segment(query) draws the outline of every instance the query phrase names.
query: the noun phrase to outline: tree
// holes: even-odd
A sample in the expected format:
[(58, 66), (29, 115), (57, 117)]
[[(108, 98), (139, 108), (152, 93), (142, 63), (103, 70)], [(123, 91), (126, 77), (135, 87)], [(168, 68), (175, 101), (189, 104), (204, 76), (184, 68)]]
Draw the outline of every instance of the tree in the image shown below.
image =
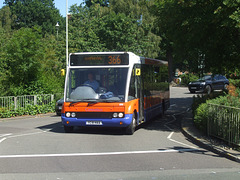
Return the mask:
[(158, 17), (157, 22), (160, 34), (164, 34), (166, 44), (165, 49), (172, 48), (173, 56), (176, 62), (183, 64), (184, 61), (187, 69), (191, 71), (198, 72), (199, 63), (204, 60), (205, 71), (210, 71), (214, 73), (225, 73), (233, 70), (237, 67), (239, 67), (239, 44), (239, 21), (239, 8), (240, 2), (236, 0), (230, 2), (229, 0), (213, 0), (209, 1), (205, 0), (192, 0), (194, 1), (180, 0), (175, 1), (169, 0), (156, 0), (156, 13)]
[(22, 27), (27, 27), (31, 28), (35, 26), (38, 26), (42, 28), (43, 35), (44, 34), (48, 33), (53, 34), (54, 32), (56, 23), (61, 21), (62, 23), (62, 19), (60, 15), (59, 10), (55, 8), (54, 4), (54, 0), (5, 0), (5, 4), (6, 4), (10, 7), (12, 14), (16, 16), (14, 27), (18, 29)]
[(70, 12), (72, 13), (71, 18), (69, 21), (69, 51), (72, 52), (80, 52), (103, 51), (107, 50), (104, 45), (100, 41), (100, 39), (98, 35), (99, 28), (97, 22), (99, 20), (102, 22), (99, 18), (92, 15), (91, 7), (90, 9), (85, 6), (86, 7), (79, 6), (79, 7), (75, 5), (70, 8)]
[(6, 46), (6, 62), (7, 66), (5, 67), (7, 72), (7, 78), (4, 83), (5, 89), (6, 91), (8, 86), (9, 88), (7, 94), (16, 95), (21, 93), (17, 91), (21, 91), (32, 82), (36, 80), (41, 66), (39, 60), (43, 55), (42, 49), (40, 43), (40, 38), (39, 34), (35, 32), (31, 29), (22, 28), (13, 34), (12, 38), (11, 38)]
[(60, 75), (60, 70), (62, 65), (58, 58), (56, 54), (56, 40), (54, 36), (49, 36), (43, 40), (41, 32), (38, 28), (22, 28), (19, 30), (15, 31), (5, 46), (5, 48), (2, 52), (0, 58), (3, 63), (2, 67), (4, 78), (1, 79), (3, 89), (5, 90), (2, 95), (20, 95), (27, 94), (48, 93), (52, 93), (61, 92), (63, 89), (63, 84), (64, 80)]
[(4, 29), (0, 26), (0, 85), (1, 83), (0, 90), (0, 94), (5, 91), (4, 87), (3, 86), (3, 82), (6, 78), (7, 74), (6, 69), (7, 63), (6, 65), (6, 60), (5, 56), (6, 56), (5, 50), (6, 46), (7, 43), (9, 38), (7, 34)]
[[(71, 7), (71, 11), (72, 15), (69, 24), (70, 34), (69, 39), (70, 49), (77, 51), (131, 51), (137, 54), (154, 58), (158, 57), (159, 51), (159, 45), (161, 38), (152, 32), (153, 26), (152, 17), (150, 17), (150, 13), (148, 12), (149, 15), (142, 15), (138, 12), (139, 16), (124, 10), (120, 5), (115, 3), (115, 1), (109, 1), (109, 6), (105, 7), (98, 3), (93, 4), (90, 7), (74, 6)], [(134, 5), (133, 0), (129, 0), (128, 3), (132, 4), (131, 9), (134, 9)], [(142, 5), (142, 9), (146, 8), (146, 4)], [(142, 0), (142, 2), (150, 2), (148, 1)], [(122, 6), (128, 7), (127, 4)], [(126, 1), (120, 1), (123, 3)], [(148, 3), (148, 9), (150, 6)], [(145, 11), (147, 12), (147, 8)], [(115, 7), (118, 6), (119, 8)]]
[(10, 8), (8, 6), (4, 6), (4, 8), (3, 6), (1, 10), (0, 8), (0, 27), (1, 27), (6, 31), (4, 32), (10, 33), (12, 31), (12, 27), (15, 19), (16, 17), (13, 15), (12, 14)]
[(109, 0), (85, 0), (85, 3), (87, 7), (91, 7), (92, 5), (99, 4), (100, 6), (107, 7), (109, 4)]
[(135, 34), (137, 42), (136, 50), (134, 52), (140, 55), (142, 55), (148, 57), (155, 58), (159, 57), (160, 51), (159, 45), (161, 41), (161, 37), (155, 33), (154, 20), (155, 22), (156, 17), (152, 12), (152, 8), (154, 4), (154, 1), (152, 0), (110, 0), (110, 7), (111, 11), (115, 12), (117, 15), (122, 13), (133, 21), (135, 26), (134, 31), (136, 31), (132, 34)]

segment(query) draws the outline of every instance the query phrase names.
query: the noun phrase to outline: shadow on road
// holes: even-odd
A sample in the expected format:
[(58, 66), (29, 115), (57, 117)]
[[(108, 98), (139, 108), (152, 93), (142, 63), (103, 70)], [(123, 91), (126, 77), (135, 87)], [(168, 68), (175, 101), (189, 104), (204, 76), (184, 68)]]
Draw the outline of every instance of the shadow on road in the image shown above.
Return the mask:
[(222, 156), (215, 154), (211, 153), (207, 150), (201, 149), (195, 149), (186, 147), (178, 146), (173, 146), (175, 147), (171, 147), (164, 149), (157, 149), (160, 151), (164, 151), (175, 150), (179, 152), (177, 153), (190, 153), (202, 155), (214, 157), (222, 157)]
[[(74, 129), (72, 133), (87, 134), (91, 134), (108, 135), (124, 135), (124, 129), (118, 128), (113, 128), (95, 127), (74, 127)], [(44, 131), (46, 130), (50, 132), (57, 133), (65, 133), (64, 130), (63, 126), (61, 122), (56, 122), (58, 123), (54, 123), (43, 126), (37, 127), (38, 128)]]

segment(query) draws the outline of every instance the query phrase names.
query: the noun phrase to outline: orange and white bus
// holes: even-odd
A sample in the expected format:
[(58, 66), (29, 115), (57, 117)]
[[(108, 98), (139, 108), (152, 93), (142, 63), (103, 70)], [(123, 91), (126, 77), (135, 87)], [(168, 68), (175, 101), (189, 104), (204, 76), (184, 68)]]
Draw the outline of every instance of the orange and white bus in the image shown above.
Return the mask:
[(73, 53), (69, 55), (69, 66), (68, 64), (65, 83), (64, 102), (62, 109), (61, 116), (65, 132), (72, 132), (75, 126), (90, 127), (90, 126), (101, 127), (114, 127), (125, 128), (126, 134), (133, 134), (136, 127), (142, 123), (163, 113), (169, 106), (168, 63), (165, 61), (147, 58), (138, 56), (130, 52), (93, 52), (89, 53)]

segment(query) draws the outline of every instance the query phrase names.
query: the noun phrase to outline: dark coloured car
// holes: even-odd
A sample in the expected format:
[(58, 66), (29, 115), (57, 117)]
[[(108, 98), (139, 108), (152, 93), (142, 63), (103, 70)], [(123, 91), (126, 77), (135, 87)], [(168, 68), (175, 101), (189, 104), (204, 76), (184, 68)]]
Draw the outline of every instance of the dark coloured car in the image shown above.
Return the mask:
[(56, 115), (61, 116), (61, 112), (63, 103), (64, 103), (64, 99), (62, 98), (60, 99), (56, 102), (55, 108), (56, 114)]
[(227, 90), (227, 86), (229, 85), (229, 81), (225, 76), (221, 75), (208, 75), (201, 78), (199, 80), (192, 82), (189, 83), (188, 88), (191, 93), (195, 93), (197, 91), (205, 92), (209, 94), (214, 90)]

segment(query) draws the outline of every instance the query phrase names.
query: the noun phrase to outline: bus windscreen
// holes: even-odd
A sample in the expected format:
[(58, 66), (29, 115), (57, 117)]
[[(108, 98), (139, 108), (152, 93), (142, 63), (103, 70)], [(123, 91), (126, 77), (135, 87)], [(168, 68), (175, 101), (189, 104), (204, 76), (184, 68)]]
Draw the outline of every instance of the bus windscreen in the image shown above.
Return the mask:
[(71, 54), (70, 57), (70, 66), (97, 66), (116, 65), (128, 65), (129, 63), (129, 54), (125, 53), (123, 54), (85, 54), (87, 55), (81, 54)]

